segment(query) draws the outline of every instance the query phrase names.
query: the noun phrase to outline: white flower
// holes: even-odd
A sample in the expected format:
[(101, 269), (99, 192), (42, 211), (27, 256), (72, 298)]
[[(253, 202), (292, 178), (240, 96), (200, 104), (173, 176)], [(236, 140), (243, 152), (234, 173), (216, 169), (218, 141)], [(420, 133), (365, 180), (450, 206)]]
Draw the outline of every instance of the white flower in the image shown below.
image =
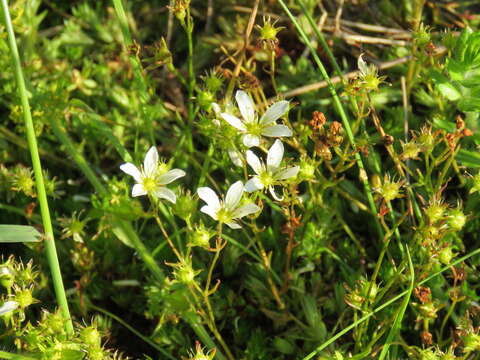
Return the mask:
[(148, 194), (151, 194), (159, 198), (163, 198), (175, 204), (176, 198), (175, 193), (163, 185), (168, 184), (181, 177), (185, 176), (186, 173), (182, 170), (178, 169), (174, 169), (167, 171), (167, 167), (165, 163), (159, 162), (159, 158), (157, 150), (153, 145), (148, 151), (145, 157), (143, 167), (139, 169), (132, 163), (121, 164), (120, 169), (134, 178), (136, 182), (132, 189), (132, 196), (135, 197)]
[(19, 306), (18, 302), (14, 301), (7, 301), (1, 306), (0, 307), (0, 316), (4, 315), (14, 310)]
[(260, 161), (258, 157), (251, 151), (247, 149), (246, 156), (247, 162), (257, 175), (248, 180), (245, 186), (245, 191), (251, 192), (268, 188), (272, 196), (277, 200), (283, 200), (275, 194), (274, 185), (278, 184), (281, 181), (294, 177), (298, 174), (300, 167), (298, 166), (281, 168), (280, 166), (284, 153), (284, 147), (282, 142), (278, 138), (268, 151), (266, 165)]
[(224, 201), (220, 201), (216, 193), (210, 187), (202, 187), (198, 188), (197, 192), (199, 196), (208, 205), (205, 205), (199, 210), (213, 218), (213, 219), (225, 224), (233, 229), (239, 229), (241, 227), (235, 220), (254, 213), (260, 210), (260, 207), (252, 203), (248, 203), (240, 206), (240, 202), (244, 191), (244, 184), (240, 180), (232, 184), (228, 190)]
[(227, 113), (221, 113), (220, 116), (232, 126), (244, 134), (242, 138), (244, 145), (248, 147), (260, 146), (260, 136), (275, 137), (292, 136), (292, 132), (286, 125), (279, 125), (275, 122), (288, 111), (289, 105), (289, 101), (279, 101), (270, 106), (259, 120), (255, 112), (255, 106), (252, 100), (248, 94), (241, 90), (237, 90), (235, 97), (243, 120)]

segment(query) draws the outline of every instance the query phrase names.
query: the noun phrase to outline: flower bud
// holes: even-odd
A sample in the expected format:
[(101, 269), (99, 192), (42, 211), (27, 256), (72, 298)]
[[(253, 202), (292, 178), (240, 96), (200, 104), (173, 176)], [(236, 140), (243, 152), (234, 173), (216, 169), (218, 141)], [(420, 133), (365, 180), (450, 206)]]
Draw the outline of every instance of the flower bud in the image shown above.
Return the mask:
[(434, 200), (424, 211), (425, 211), (425, 213), (429, 219), (430, 223), (432, 224), (442, 219), (445, 213), (446, 209), (446, 205), (439, 201)]
[(300, 162), (300, 166), (299, 177), (307, 180), (311, 180), (315, 178), (315, 175), (316, 165), (314, 160), (309, 158), (302, 158)]
[(82, 341), (86, 345), (90, 348), (101, 348), (101, 337), (100, 333), (97, 328), (93, 326), (89, 326), (82, 329), (80, 333), (80, 337)]
[(196, 350), (194, 354), (192, 351), (189, 360), (213, 360), (215, 356), (216, 350), (217, 349), (212, 349), (205, 353), (204, 350), (199, 342), (197, 342), (196, 345)]
[(214, 233), (208, 229), (202, 224), (198, 225), (189, 237), (189, 241), (188, 245), (191, 246), (196, 246), (208, 249), (210, 248), (210, 240)]
[(181, 193), (177, 198), (174, 207), (174, 213), (181, 218), (185, 220), (188, 220), (196, 210), (197, 206), (197, 201), (192, 197), (190, 192), (186, 191), (185, 193)]
[(387, 202), (400, 197), (402, 196), (400, 192), (401, 186), (402, 188), (402, 183), (400, 182), (395, 182), (390, 179), (390, 177), (386, 175), (384, 179), (384, 182), (378, 191)]
[(420, 151), (421, 151), (421, 147), (418, 145), (416, 141), (412, 140), (402, 145), (403, 151), (400, 157), (404, 160), (409, 159), (413, 159), (417, 158)]
[(212, 92), (211, 92), (207, 90), (203, 90), (198, 93), (197, 98), (198, 103), (202, 109), (206, 111), (210, 111), (212, 104), (216, 99)]
[(14, 283), (15, 278), (13, 270), (8, 266), (4, 265), (0, 267), (0, 285), (9, 291), (13, 285)]
[(461, 210), (457, 208), (458, 209), (451, 210), (449, 216), (448, 223), (452, 230), (456, 231), (460, 231), (464, 226), (466, 222), (467, 218)]
[(455, 256), (450, 246), (446, 246), (440, 250), (438, 255), (439, 257), (440, 262), (445, 265), (447, 265), (451, 263), (451, 261)]
[(23, 289), (15, 292), (15, 301), (18, 303), (19, 307), (23, 309), (31, 305), (34, 301), (31, 290), (27, 289)]

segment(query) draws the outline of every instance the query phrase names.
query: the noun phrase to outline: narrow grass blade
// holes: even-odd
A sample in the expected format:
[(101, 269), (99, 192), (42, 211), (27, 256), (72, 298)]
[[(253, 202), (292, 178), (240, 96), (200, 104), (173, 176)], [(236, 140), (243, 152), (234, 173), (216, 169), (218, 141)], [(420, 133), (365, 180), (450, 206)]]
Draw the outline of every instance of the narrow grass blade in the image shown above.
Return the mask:
[(38, 357), (33, 357), (17, 354), (12, 353), (4, 351), (0, 351), (0, 359), (15, 360), (36, 360), (37, 358)]
[(35, 228), (31, 226), (19, 225), (0, 225), (0, 243), (5, 243), (28, 242), (36, 242), (40, 241), (41, 235)]
[(384, 360), (387, 356), (390, 345), (397, 336), (400, 330), (401, 324), (406, 310), (414, 287), (414, 270), (408, 246), (406, 244), (406, 254), (407, 254), (410, 273), (410, 282), (409, 287), (395, 319), (392, 327), (388, 335), (379, 357), (379, 360)]

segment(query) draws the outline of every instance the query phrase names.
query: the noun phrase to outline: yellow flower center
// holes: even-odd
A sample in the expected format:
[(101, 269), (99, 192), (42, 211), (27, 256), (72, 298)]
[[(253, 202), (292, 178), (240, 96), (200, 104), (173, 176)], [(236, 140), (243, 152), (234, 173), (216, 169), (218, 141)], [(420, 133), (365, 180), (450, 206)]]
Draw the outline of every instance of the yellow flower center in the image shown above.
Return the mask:
[(267, 171), (266, 171), (259, 175), (259, 178), (262, 183), (265, 187), (268, 187), (274, 184), (275, 180), (271, 173), (270, 173)]
[(157, 185), (155, 179), (155, 178), (150, 177), (146, 177), (142, 179), (142, 184), (145, 190), (145, 191), (149, 193), (154, 191), (156, 189)]
[(251, 123), (247, 123), (245, 124), (247, 131), (247, 133), (252, 134), (250, 135), (260, 136), (262, 131), (262, 127), (259, 123), (255, 122)]
[(222, 223), (227, 223), (233, 221), (231, 213), (224, 208), (221, 208), (217, 213), (218, 221)]

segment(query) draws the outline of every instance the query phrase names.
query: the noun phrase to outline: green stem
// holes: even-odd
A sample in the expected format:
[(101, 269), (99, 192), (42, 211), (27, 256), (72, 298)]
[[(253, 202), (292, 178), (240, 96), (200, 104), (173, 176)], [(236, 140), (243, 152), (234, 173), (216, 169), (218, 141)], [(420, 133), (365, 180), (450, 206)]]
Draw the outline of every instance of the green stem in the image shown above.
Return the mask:
[[(333, 336), (328, 340), (319, 346), (313, 351), (301, 360), (308, 360), (313, 358), (317, 354), (331, 344), (349, 332), (361, 323), (365, 321), (374, 315), (398, 300), (409, 294), (410, 288), (409, 288), (386, 302), (369, 313), (362, 317)], [(444, 267), (418, 283), (417, 286), (423, 285), (429, 281), (447, 270), (468, 259), (480, 253), (480, 247), (470, 253), (458, 259), (451, 264)]]
[(66, 149), (66, 150), (91, 184), (99, 195), (103, 197), (108, 195), (108, 190), (101, 182), (88, 163), (84, 156), (78, 151), (78, 147), (71, 139), (67, 134), (65, 130), (61, 126), (56, 118), (51, 118), (50, 123), (53, 132), (58, 139)]
[(153, 145), (155, 142), (155, 138), (153, 129), (152, 118), (147, 112), (145, 107), (150, 99), (147, 82), (144, 75), (141, 62), (135, 52), (131, 51), (136, 45), (133, 40), (129, 29), (127, 17), (121, 0), (112, 0), (121, 29), (123, 36), (124, 44), (127, 49), (130, 62), (133, 69), (134, 81), (137, 87), (140, 100), (140, 109), (142, 117), (145, 122), (145, 132), (149, 138), (150, 141)]
[(0, 351), (0, 359), (15, 360), (36, 360), (37, 358), (27, 356), (16, 354), (11, 353), (4, 351)]
[[(294, 25), (307, 46), (311, 51), (312, 56), (322, 76), (327, 83), (329, 91), (333, 99), (334, 105), (341, 119), (351, 146), (355, 149), (356, 147), (354, 138), (347, 115), (343, 107), (333, 84), (326, 70), (312, 45), (311, 44), (309, 39), (302, 28), (288, 8), (283, 0), (278, 0), (280, 4)], [(367, 174), (362, 160), (360, 156), (359, 152), (355, 152), (355, 160), (359, 169), (359, 176), (364, 188), (371, 210), (374, 215), (376, 229), (380, 238), (383, 238), (383, 230), (377, 216), (377, 212)]]
[(37, 195), (40, 207), (45, 236), (44, 240), (47, 258), (50, 267), (56, 298), (65, 319), (65, 327), (68, 334), (73, 334), (74, 331), (64, 287), (59, 263), (57, 255), (52, 225), (41, 165), (34, 127), (31, 115), (26, 87), (14, 33), (6, 0), (2, 0), (3, 14), (8, 35), (8, 39), (11, 52), (11, 56), (15, 70), (15, 75), (22, 106), (28, 144), (31, 156), (36, 183)]
[(194, 104), (192, 100), (194, 96), (194, 91), (196, 84), (193, 63), (193, 40), (192, 36), (193, 30), (193, 20), (190, 13), (190, 7), (187, 7), (186, 22), (184, 26), (187, 37), (188, 51), (187, 64), (188, 62), (188, 94), (189, 98), (187, 103), (189, 120), (190, 124), (193, 122), (193, 106)]

